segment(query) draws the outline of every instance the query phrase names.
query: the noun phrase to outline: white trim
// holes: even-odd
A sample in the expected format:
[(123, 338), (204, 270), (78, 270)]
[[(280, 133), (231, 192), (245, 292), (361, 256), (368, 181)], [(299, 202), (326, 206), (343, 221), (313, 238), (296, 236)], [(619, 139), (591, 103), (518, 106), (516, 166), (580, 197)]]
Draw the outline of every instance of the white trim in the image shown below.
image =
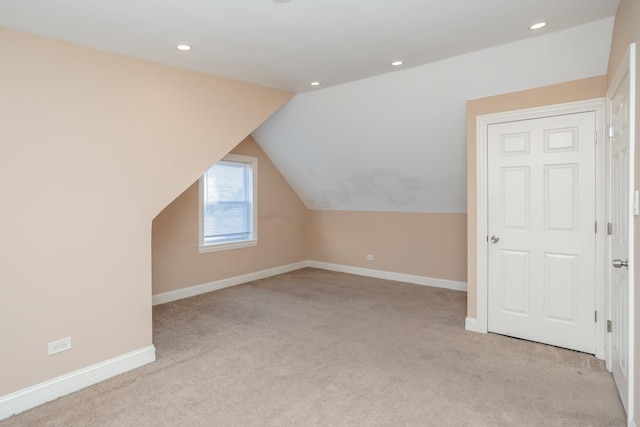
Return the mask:
[(488, 236), (487, 215), (488, 217), (488, 161), (487, 128), (488, 124), (484, 116), (480, 116), (476, 118), (476, 146), (477, 196), (476, 207), (477, 211), (476, 262), (476, 269), (477, 273), (476, 282), (476, 332), (484, 333), (488, 333), (488, 291), (487, 287), (488, 259), (486, 243), (486, 238), (480, 236)]
[(307, 267), (307, 260), (295, 263), (286, 265), (228, 278), (207, 283), (158, 294), (152, 296), (152, 305), (157, 305), (198, 295), (253, 281), (293, 271)]
[(478, 331), (478, 322), (476, 318), (468, 317), (466, 317), (465, 322), (465, 330), (470, 331), (476, 332), (480, 332), (482, 331)]
[[(628, 416), (633, 422), (637, 408), (635, 408), (635, 378), (636, 362), (635, 358), (636, 352), (635, 343), (635, 304), (636, 300), (635, 291), (635, 262), (629, 267), (630, 286), (629, 291), (630, 309), (628, 321), (629, 323), (629, 359), (632, 363), (629, 363), (629, 391), (627, 409)], [(630, 158), (635, 159), (636, 144), (637, 140), (636, 129), (636, 111), (638, 100), (636, 97), (637, 91), (636, 87), (637, 69), (636, 43), (631, 43), (629, 49), (630, 61), (629, 59), (630, 91), (631, 96), (630, 103)], [(637, 243), (634, 238), (635, 234), (635, 218), (632, 217), (630, 224), (632, 243), (630, 247), (629, 259), (635, 260), (635, 244)], [(634, 177), (630, 180), (635, 183), (636, 166), (633, 166), (630, 174)]]
[(257, 280), (309, 267), (383, 279), (448, 289), (467, 292), (467, 283), (444, 279), (440, 279), (414, 275), (335, 264), (310, 260), (306, 260), (282, 266), (215, 281), (203, 284), (158, 294), (152, 296), (152, 305), (158, 305), (198, 295)]
[(234, 242), (221, 243), (217, 244), (202, 245), (197, 248), (200, 254), (204, 253), (215, 252), (219, 251), (236, 249), (255, 246), (257, 245), (257, 240), (253, 239), (245, 240)]
[[(476, 117), (476, 162), (477, 174), (476, 178), (477, 186), (477, 234), (476, 238), (477, 260), (476, 292), (477, 316), (476, 331), (484, 333), (488, 332), (488, 289), (487, 278), (488, 272), (487, 245), (488, 227), (487, 223), (488, 213), (487, 199), (488, 189), (487, 151), (488, 143), (488, 136), (487, 129), (489, 125), (494, 124), (522, 120), (527, 120), (558, 115), (592, 111), (596, 112), (596, 126), (599, 142), (596, 152), (596, 219), (599, 223), (599, 229), (604, 230), (605, 213), (604, 186), (604, 147), (604, 115), (605, 97), (589, 100), (483, 115)], [(603, 267), (605, 260), (604, 244), (605, 232), (599, 232), (596, 236), (596, 264), (598, 268), (596, 282), (596, 309), (600, 313), (605, 313), (605, 305), (604, 274)], [(597, 326), (596, 349), (595, 353), (598, 358), (605, 358), (605, 341), (604, 322), (598, 322)]]
[(369, 277), (403, 282), (420, 285), (449, 289), (466, 292), (467, 288), (467, 283), (449, 280), (433, 278), (422, 276), (399, 273), (344, 265), (315, 261), (307, 261), (307, 266), (310, 267), (352, 274)]
[(52, 400), (95, 384), (102, 381), (152, 362), (156, 359), (154, 345), (145, 347), (58, 377), (7, 395), (0, 397), (0, 420), (4, 419)]
[(595, 277), (596, 282), (595, 291), (595, 308), (598, 314), (598, 320), (596, 324), (596, 345), (595, 356), (603, 361), (606, 356), (607, 344), (606, 317), (607, 310), (606, 281), (607, 266), (606, 255), (607, 227), (606, 196), (606, 142), (607, 138), (606, 129), (606, 98), (600, 98), (600, 106), (595, 109), (596, 119), (596, 130), (598, 134), (598, 142), (596, 148), (596, 207), (595, 212), (598, 229), (596, 236)]

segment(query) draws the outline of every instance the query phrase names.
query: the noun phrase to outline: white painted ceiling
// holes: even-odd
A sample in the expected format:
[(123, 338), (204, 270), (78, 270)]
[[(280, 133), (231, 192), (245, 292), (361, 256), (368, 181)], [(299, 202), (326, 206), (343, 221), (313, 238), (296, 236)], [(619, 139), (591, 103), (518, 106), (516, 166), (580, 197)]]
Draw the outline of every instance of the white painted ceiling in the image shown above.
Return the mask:
[[(545, 32), (556, 31), (612, 16), (620, 0), (292, 0), (286, 3), (277, 3), (271, 0), (0, 0), (0, 25), (145, 59), (298, 92), (310, 89), (309, 81), (320, 80), (323, 87), (355, 80), (391, 71), (390, 61), (401, 58), (410, 67), (533, 36), (527, 25), (544, 19), (550, 23)], [(179, 52), (173, 47), (179, 43), (189, 43), (195, 48), (189, 52)]]
[(606, 19), (570, 29), (475, 52), (396, 72), (296, 95), (252, 134), (308, 207), (312, 209), (417, 212), (466, 212), (466, 100), (478, 98), (606, 74), (613, 19)]
[[(157, 62), (298, 92), (284, 107), (253, 133), (256, 139), (310, 209), (434, 212), (465, 212), (466, 206), (465, 102), (470, 99), (604, 74), (609, 50), (613, 16), (620, 0), (291, 0), (287, 3), (259, 0), (0, 0), (0, 25)], [(545, 29), (532, 33), (527, 25), (543, 20), (550, 23)], [(175, 44), (188, 43), (195, 48), (189, 52), (176, 51)], [(399, 58), (405, 62), (400, 68), (392, 68), (390, 62)], [(316, 89), (308, 85), (314, 79), (323, 83)]]

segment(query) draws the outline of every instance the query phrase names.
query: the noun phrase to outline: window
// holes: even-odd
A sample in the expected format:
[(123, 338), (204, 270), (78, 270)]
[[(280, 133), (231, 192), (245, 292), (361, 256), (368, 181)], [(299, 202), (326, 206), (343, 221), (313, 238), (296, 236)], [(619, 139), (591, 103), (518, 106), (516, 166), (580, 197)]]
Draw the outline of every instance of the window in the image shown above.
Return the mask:
[(200, 253), (252, 246), (257, 245), (257, 199), (256, 195), (257, 179), (257, 158), (248, 156), (229, 154), (205, 172), (200, 181), (200, 201), (199, 205), (200, 213), (200, 238), (199, 249)]

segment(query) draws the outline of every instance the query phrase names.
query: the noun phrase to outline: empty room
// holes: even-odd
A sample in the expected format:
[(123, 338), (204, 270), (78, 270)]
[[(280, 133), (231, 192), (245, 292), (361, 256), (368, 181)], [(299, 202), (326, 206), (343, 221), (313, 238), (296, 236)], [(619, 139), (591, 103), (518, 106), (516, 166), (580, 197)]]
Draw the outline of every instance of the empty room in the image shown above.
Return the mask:
[(0, 7), (0, 426), (342, 426), (637, 426), (640, 408), (640, 368), (635, 350), (640, 338), (640, 294), (636, 294), (640, 173), (636, 173), (639, 82), (636, 43), (640, 42), (640, 0), (452, 0), (337, 1), (271, 0), (154, 1), (5, 0)]

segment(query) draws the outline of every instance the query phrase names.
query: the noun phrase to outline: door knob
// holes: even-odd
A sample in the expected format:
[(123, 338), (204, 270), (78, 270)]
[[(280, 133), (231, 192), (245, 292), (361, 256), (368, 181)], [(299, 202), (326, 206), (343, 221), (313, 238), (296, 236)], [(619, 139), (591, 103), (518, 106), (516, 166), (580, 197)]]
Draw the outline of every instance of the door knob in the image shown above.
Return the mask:
[(620, 259), (614, 259), (612, 262), (613, 267), (618, 268), (624, 267), (628, 269), (628, 259), (623, 261)]
[(496, 243), (499, 241), (499, 237), (494, 235), (494, 236), (491, 237), (490, 241), (495, 244)]

